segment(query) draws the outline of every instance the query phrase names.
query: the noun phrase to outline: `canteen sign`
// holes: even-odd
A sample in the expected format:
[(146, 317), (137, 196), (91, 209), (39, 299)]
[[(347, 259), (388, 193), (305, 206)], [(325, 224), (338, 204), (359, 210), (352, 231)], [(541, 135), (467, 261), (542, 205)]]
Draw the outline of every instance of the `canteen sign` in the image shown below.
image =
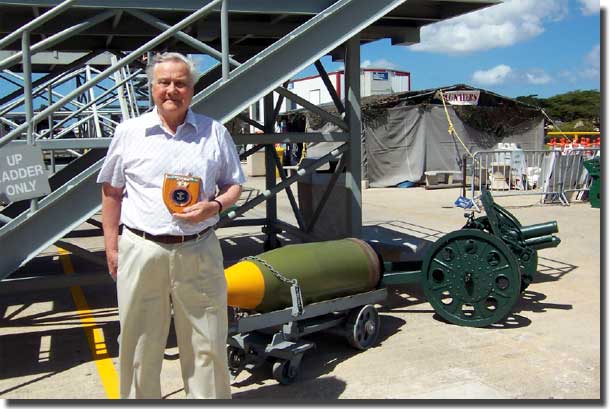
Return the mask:
[(443, 92), (444, 97), (445, 101), (451, 105), (478, 105), (478, 102), (480, 94), (480, 90), (463, 90), (459, 91), (447, 91)]
[(0, 202), (12, 202), (30, 199), (46, 195), (50, 193), (50, 188), (41, 150), (39, 146), (20, 145), (18, 146), (11, 146), (0, 149)]

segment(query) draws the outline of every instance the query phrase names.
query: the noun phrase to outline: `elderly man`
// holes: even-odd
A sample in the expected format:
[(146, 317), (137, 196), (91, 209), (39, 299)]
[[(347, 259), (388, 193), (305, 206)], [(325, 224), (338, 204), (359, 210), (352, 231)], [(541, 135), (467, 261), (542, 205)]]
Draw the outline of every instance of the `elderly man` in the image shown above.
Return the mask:
[[(98, 183), (102, 183), (102, 218), (108, 267), (117, 284), (120, 327), (119, 353), (120, 395), (124, 398), (161, 398), (160, 375), (172, 311), (177, 337), (184, 388), (188, 398), (231, 398), (226, 352), (227, 322), (226, 286), (221, 249), (213, 228), (223, 208), (227, 208), (238, 200), (245, 179), (233, 141), (227, 130), (218, 122), (189, 110), (194, 90), (194, 67), (192, 62), (179, 53), (164, 53), (155, 57), (148, 69), (155, 109), (136, 118), (125, 121), (118, 126), (98, 178)], [(191, 203), (172, 209), (166, 205), (163, 188), (164, 180), (167, 174), (200, 178), (199, 197)], [(119, 222), (125, 227), (119, 241)]]

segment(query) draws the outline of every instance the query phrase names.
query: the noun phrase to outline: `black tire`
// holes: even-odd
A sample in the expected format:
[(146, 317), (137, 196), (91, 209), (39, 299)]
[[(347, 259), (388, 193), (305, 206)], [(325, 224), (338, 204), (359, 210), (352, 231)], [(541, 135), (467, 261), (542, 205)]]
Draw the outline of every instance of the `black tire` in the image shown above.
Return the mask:
[(376, 309), (375, 309), (373, 305), (368, 304), (360, 308), (353, 309), (348, 316), (346, 326), (348, 332), (346, 336), (348, 343), (353, 347), (360, 350), (365, 350), (371, 347), (376, 343), (380, 330), (380, 319)]
[(284, 360), (278, 360), (273, 363), (272, 372), (273, 378), (281, 384), (286, 385), (293, 383), (296, 379), (298, 375), (298, 368), (290, 365), (290, 361)]

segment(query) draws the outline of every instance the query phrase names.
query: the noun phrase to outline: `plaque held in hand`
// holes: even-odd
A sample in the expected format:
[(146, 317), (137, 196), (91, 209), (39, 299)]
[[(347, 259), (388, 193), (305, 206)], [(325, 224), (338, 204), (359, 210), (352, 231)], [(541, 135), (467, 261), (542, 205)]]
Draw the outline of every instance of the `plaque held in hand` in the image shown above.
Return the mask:
[(163, 200), (170, 213), (181, 213), (183, 208), (194, 204), (198, 201), (201, 183), (201, 179), (198, 177), (185, 175), (165, 174), (164, 176), (163, 189)]

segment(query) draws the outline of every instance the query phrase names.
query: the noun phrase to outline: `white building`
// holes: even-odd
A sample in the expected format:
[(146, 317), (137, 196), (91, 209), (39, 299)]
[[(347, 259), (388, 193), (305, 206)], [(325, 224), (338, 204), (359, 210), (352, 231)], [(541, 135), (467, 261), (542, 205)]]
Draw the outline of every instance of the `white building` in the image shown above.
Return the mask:
[[(404, 71), (382, 68), (368, 68), (361, 68), (361, 96), (381, 95), (409, 91), (411, 90), (411, 73)], [(316, 105), (331, 103), (332, 98), (320, 76), (316, 75), (290, 81), (288, 85), (290, 91)], [(327, 73), (337, 94), (341, 100), (345, 100), (345, 77), (344, 70)], [(263, 101), (261, 99), (251, 106), (249, 113), (251, 118), (261, 123), (264, 121)], [(294, 102), (284, 99), (280, 112), (284, 112), (296, 109), (303, 108)], [(255, 133), (257, 128), (251, 127), (250, 132)], [(274, 94), (275, 102), (279, 97)]]

